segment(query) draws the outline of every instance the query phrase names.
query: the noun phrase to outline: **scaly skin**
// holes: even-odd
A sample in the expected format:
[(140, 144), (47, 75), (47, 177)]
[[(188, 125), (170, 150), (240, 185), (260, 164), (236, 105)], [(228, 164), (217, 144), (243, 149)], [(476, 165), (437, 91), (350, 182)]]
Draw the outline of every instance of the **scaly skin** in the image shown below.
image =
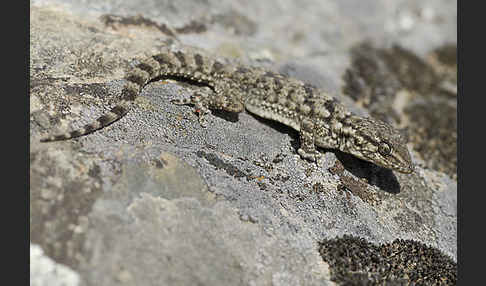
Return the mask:
[(120, 103), (94, 122), (74, 131), (62, 134), (52, 135), (42, 139), (41, 142), (64, 140), (85, 135), (102, 128), (122, 118), (130, 109), (135, 99), (146, 84), (153, 80), (166, 77), (183, 79), (205, 85), (207, 88), (197, 92), (190, 98), (172, 101), (176, 104), (192, 104), (198, 113), (201, 126), (206, 126), (206, 119), (211, 109), (219, 109), (234, 112), (248, 111), (261, 117), (277, 121), (299, 131), (301, 145), (298, 152), (301, 157), (313, 161), (317, 160), (319, 154), (315, 147), (335, 149), (348, 153), (377, 165), (404, 173), (412, 173), (414, 169), (405, 141), (398, 131), (386, 123), (370, 118), (365, 118), (354, 115), (348, 111), (334, 98), (323, 91), (301, 81), (258, 68), (226, 64), (196, 52), (167, 50), (141, 62), (126, 77), (127, 83), (123, 89)]

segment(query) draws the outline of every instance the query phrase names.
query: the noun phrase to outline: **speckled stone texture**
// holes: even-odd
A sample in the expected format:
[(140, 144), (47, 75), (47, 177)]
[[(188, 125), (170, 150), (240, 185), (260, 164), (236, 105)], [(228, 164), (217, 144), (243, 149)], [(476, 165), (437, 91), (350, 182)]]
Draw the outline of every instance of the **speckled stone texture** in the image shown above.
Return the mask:
[[(436, 252), (435, 258), (446, 257), (455, 264), (457, 260), (457, 192), (455, 150), (456, 70), (453, 56), (456, 40), (456, 1), (285, 1), (155, 1), (82, 1), (40, 0), (30, 2), (30, 211), (31, 268), (41, 275), (31, 275), (31, 285), (283, 285), (336, 285), (332, 274), (337, 268), (325, 259), (321, 246), (323, 242), (351, 235), (374, 245), (389, 245), (398, 238), (398, 246), (425, 245)], [(385, 169), (335, 150), (317, 149), (323, 156), (318, 164), (299, 158), (299, 133), (285, 125), (244, 113), (213, 112), (207, 119), (208, 128), (201, 128), (192, 108), (170, 103), (201, 90), (201, 86), (172, 80), (154, 81), (145, 86), (128, 114), (114, 124), (90, 135), (67, 141), (40, 143), (39, 139), (51, 132), (72, 130), (95, 120), (121, 100), (125, 74), (143, 60), (170, 45), (181, 49), (191, 46), (252, 66), (294, 77), (336, 96), (350, 111), (361, 116), (372, 115), (409, 134), (408, 148), (417, 167), (413, 174), (403, 174)], [(387, 277), (345, 272), (343, 280), (378, 281)], [(375, 78), (362, 76), (370, 68)]]

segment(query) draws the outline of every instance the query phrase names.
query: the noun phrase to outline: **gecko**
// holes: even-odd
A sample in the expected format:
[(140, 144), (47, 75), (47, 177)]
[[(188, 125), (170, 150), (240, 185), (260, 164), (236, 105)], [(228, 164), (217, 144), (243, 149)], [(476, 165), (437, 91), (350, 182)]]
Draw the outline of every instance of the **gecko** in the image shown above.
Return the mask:
[(40, 142), (58, 141), (83, 136), (105, 127), (120, 119), (128, 113), (144, 86), (155, 80), (166, 78), (174, 78), (204, 86), (186, 98), (171, 100), (173, 104), (192, 105), (198, 116), (199, 125), (207, 127), (207, 120), (210, 110), (221, 110), (238, 113), (245, 110), (254, 115), (279, 122), (299, 132), (300, 145), (297, 151), (301, 158), (316, 162), (322, 154), (315, 148), (336, 149), (385, 168), (408, 174), (413, 173), (414, 166), (403, 135), (389, 124), (371, 117), (362, 117), (350, 112), (333, 96), (309, 83), (261, 68), (229, 63), (196, 51), (172, 50), (168, 48), (159, 53), (140, 61), (125, 77), (126, 83), (122, 89), (120, 102), (92, 123), (74, 131), (52, 135), (42, 138)]

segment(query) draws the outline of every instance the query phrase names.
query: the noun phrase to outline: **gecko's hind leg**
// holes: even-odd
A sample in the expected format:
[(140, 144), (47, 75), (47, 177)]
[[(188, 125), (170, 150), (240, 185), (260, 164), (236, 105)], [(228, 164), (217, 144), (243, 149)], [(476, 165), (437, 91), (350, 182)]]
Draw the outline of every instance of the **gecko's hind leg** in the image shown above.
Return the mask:
[(194, 92), (194, 93), (187, 97), (172, 100), (171, 103), (179, 105), (193, 105), (195, 111), (198, 115), (199, 123), (202, 127), (207, 127), (207, 117), (211, 112), (209, 108), (209, 99), (211, 95), (212, 91), (210, 88), (203, 88), (203, 90), (199, 90)]
[(172, 100), (171, 103), (179, 105), (193, 105), (195, 111), (198, 115), (199, 123), (202, 127), (207, 127), (207, 116), (211, 113), (210, 109), (216, 109), (223, 110), (231, 112), (240, 112), (244, 110), (243, 104), (236, 99), (231, 97), (228, 97), (217, 94), (212, 90), (208, 87), (204, 87), (202, 90), (198, 90), (188, 97), (179, 99)]
[(314, 162), (318, 165), (318, 162), (322, 155), (316, 150), (315, 143), (315, 123), (311, 120), (307, 118), (302, 118), (300, 126), (300, 148), (298, 149), (298, 153), (301, 158)]

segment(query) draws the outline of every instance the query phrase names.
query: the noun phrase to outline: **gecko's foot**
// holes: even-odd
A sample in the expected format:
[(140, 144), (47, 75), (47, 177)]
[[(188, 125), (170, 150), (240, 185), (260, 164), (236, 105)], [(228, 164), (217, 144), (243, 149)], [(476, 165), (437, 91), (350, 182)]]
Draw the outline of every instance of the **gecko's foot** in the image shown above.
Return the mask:
[(316, 151), (305, 151), (304, 149), (300, 148), (297, 151), (301, 158), (309, 161), (314, 162), (317, 164), (319, 160), (320, 160), (322, 156), (323, 155)]
[(171, 103), (178, 105), (194, 105), (194, 110), (198, 115), (198, 120), (201, 127), (207, 127), (207, 116), (211, 113), (208, 107), (207, 98), (208, 98), (207, 93), (197, 91), (189, 97), (177, 99), (172, 100)]
[(198, 120), (201, 127), (206, 128), (207, 126), (207, 116), (211, 113), (209, 109), (203, 106), (197, 107), (196, 105), (195, 110), (198, 114)]

